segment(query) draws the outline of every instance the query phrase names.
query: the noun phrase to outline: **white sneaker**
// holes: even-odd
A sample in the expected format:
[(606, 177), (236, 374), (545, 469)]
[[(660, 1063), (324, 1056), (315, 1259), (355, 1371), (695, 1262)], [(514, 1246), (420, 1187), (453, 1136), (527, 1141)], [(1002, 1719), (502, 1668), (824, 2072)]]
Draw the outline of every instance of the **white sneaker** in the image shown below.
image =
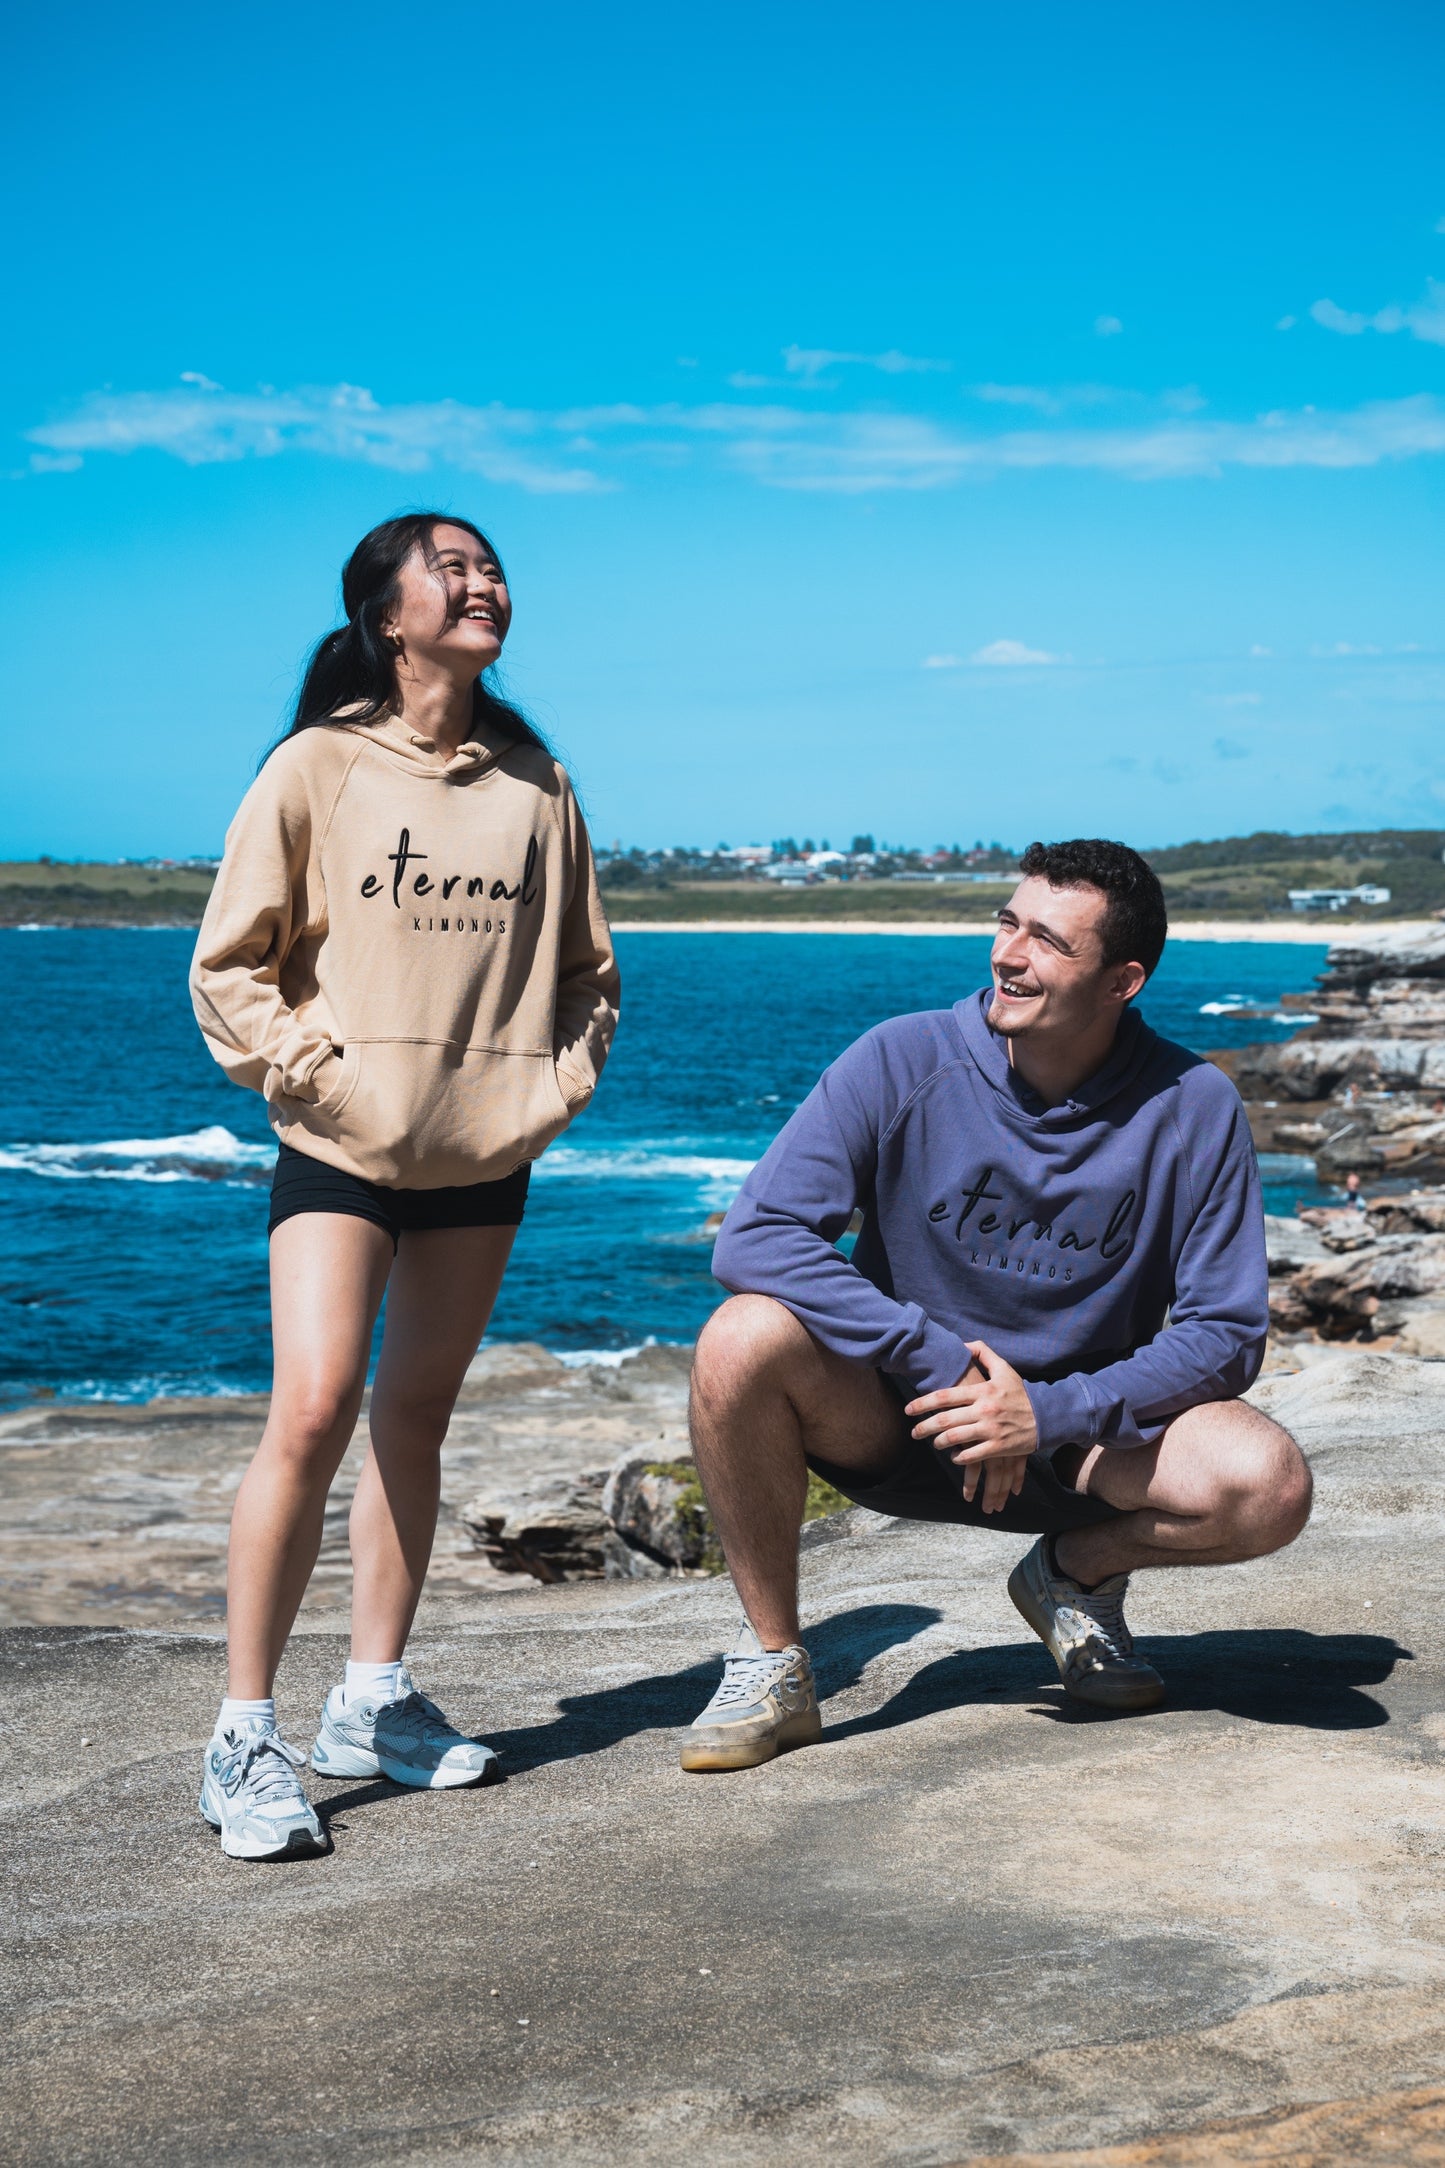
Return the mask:
[(333, 1688), (326, 1701), (310, 1764), (322, 1776), (351, 1778), (382, 1775), (411, 1788), (458, 1788), (496, 1782), (501, 1772), (493, 1750), (456, 1730), (432, 1701), (418, 1691), (405, 1667), (397, 1668), (398, 1697), (384, 1702), (366, 1694), (348, 1702), (343, 1686)]
[(216, 1732), (205, 1751), (198, 1811), (220, 1833), (222, 1852), (232, 1858), (255, 1860), (308, 1856), (326, 1849), (322, 1829), (295, 1773), (306, 1757), (282, 1739), (274, 1723), (259, 1719)]
[(686, 1772), (726, 1771), (756, 1766), (789, 1749), (818, 1742), (822, 1728), (810, 1660), (805, 1649), (796, 1644), (778, 1652), (764, 1651), (751, 1625), (745, 1622), (733, 1650), (726, 1656), (723, 1680), (708, 1705), (682, 1736), (679, 1761)]
[(1011, 1601), (1052, 1653), (1067, 1695), (1097, 1707), (1137, 1711), (1154, 1708), (1164, 1699), (1164, 1681), (1152, 1667), (1136, 1654), (1123, 1609), (1129, 1577), (1115, 1574), (1088, 1591), (1053, 1568), (1048, 1538), (1041, 1538), (1013, 1571), (1007, 1585)]

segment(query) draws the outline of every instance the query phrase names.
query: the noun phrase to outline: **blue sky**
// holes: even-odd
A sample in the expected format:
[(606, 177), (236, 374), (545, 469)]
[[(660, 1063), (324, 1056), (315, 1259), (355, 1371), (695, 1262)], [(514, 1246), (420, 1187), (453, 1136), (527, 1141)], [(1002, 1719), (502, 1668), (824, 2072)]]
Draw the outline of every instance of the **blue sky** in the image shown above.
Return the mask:
[(375, 519), (429, 501), (478, 518), (503, 549), (517, 604), (509, 680), (573, 765), (599, 839), (704, 844), (871, 832), (917, 843), (1107, 831), (1147, 845), (1262, 826), (1443, 825), (1445, 673), (1445, 16), (1436, 6), (851, 5), (404, 10), (361, 5), (31, 13), (12, 29), (7, 267), (13, 329), (2, 350), (8, 684), (3, 855), (105, 856), (215, 849), (313, 640), (334, 622), (340, 561)]

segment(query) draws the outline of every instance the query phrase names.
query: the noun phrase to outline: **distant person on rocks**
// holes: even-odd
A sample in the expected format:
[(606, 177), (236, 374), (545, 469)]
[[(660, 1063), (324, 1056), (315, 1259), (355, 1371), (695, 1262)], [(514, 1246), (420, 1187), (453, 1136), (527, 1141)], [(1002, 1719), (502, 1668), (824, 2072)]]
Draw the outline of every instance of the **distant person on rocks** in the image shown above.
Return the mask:
[[(992, 985), (949, 1009), (895, 1018), (866, 1033), (831, 1066), (749, 1176), (718, 1237), (713, 1271), (732, 1293), (700, 1335), (693, 1381), (694, 1454), (746, 1619), (717, 1694), (682, 1739), (685, 1770), (745, 1768), (820, 1737), (820, 1714), (798, 1617), (798, 1536), (810, 1468), (857, 1503), (892, 1516), (983, 1525), (1038, 1537), (1007, 1583), (1014, 1604), (1048, 1648), (1071, 1698), (1109, 1710), (1147, 1710), (1163, 1698), (1163, 1680), (1135, 1650), (1123, 1610), (1130, 1574), (1141, 1568), (1224, 1564), (1265, 1555), (1293, 1541), (1309, 1515), (1311, 1475), (1289, 1434), (1240, 1399), (1260, 1371), (1268, 1325), (1264, 1224), (1255, 1155), (1242, 1102), (1221, 1070), (1155, 1034), (1132, 1006), (1161, 957), (1168, 928), (1161, 884), (1141, 856), (1115, 841), (1031, 844), (992, 948)], [(856, 1208), (863, 1222), (851, 1260), (835, 1247)]]
[(497, 1772), (492, 1751), (460, 1733), (414, 1684), (402, 1660), (432, 1548), (439, 1504), (439, 1454), (457, 1394), (484, 1332), (523, 1212), (531, 1164), (590, 1099), (616, 1027), (619, 982), (585, 828), (567, 777), (527, 722), (486, 684), (509, 629), (512, 605), (496, 550), (468, 521), (423, 513), (386, 522), (363, 538), (343, 571), (344, 624), (314, 650), (289, 733), (271, 752), (235, 818), (194, 956), (192, 1000), (212, 1053), (235, 1081), (264, 1093), (280, 1146), (269, 1212), (274, 1373), (270, 1418), (234, 1504), (228, 1575), (229, 1688), (204, 1758), (200, 1808), (231, 1857), (262, 1859), (317, 1850), (323, 1834), (295, 1772), (304, 1758), (278, 1730), (272, 1682), (320, 1549), (327, 1495), (357, 1423), (382, 1296), (387, 1313), (369, 1412), (370, 1444), (351, 1508), (352, 1658), (326, 1701), (310, 1761), (319, 1774), (433, 1788), (482, 1784)]

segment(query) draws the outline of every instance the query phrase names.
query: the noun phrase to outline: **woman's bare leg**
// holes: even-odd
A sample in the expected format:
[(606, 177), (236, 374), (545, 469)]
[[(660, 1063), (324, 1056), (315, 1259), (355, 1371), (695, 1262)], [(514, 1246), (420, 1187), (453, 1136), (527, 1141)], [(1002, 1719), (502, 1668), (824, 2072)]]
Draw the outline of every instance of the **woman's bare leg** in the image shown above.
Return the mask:
[(357, 1661), (383, 1663), (401, 1660), (423, 1583), (435, 1534), (440, 1488), (440, 1451), (460, 1387), (488, 1322), (516, 1233), (512, 1226), (404, 1231), (389, 1286), (382, 1350), (370, 1402), (371, 1443), (350, 1513), (353, 1572), (352, 1655)]
[(228, 1574), (229, 1693), (240, 1700), (267, 1697), (319, 1551), (327, 1493), (352, 1435), (363, 1394), (371, 1336), (392, 1261), (391, 1237), (374, 1223), (351, 1215), (304, 1212), (284, 1221), (270, 1238), (274, 1371), (270, 1411), (260, 1445), (238, 1491), (231, 1526)]

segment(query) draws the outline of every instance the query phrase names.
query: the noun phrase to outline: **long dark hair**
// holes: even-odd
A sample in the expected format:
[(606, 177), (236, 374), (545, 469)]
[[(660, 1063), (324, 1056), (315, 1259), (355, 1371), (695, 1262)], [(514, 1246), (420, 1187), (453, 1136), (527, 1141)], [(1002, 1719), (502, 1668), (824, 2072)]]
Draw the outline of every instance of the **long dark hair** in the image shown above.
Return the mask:
[[(397, 598), (401, 570), (417, 549), (429, 564), (435, 565), (434, 529), (440, 524), (459, 526), (472, 534), (500, 567), (500, 559), (488, 537), (470, 521), (445, 512), (418, 511), (388, 520), (371, 529), (350, 554), (342, 573), (342, 597), (347, 623), (323, 637), (310, 654), (290, 722), (278, 744), (309, 728), (337, 722), (339, 710), (347, 710), (345, 721), (368, 723), (394, 705), (397, 695), (395, 653), (383, 634), (383, 625)], [(473, 724), (550, 752), (545, 738), (517, 707), (486, 683), (489, 672), (478, 675), (473, 688)]]

